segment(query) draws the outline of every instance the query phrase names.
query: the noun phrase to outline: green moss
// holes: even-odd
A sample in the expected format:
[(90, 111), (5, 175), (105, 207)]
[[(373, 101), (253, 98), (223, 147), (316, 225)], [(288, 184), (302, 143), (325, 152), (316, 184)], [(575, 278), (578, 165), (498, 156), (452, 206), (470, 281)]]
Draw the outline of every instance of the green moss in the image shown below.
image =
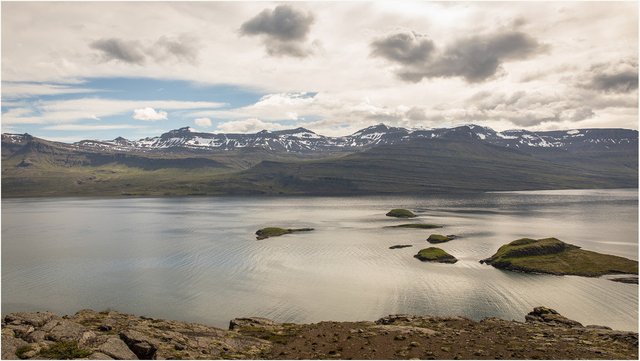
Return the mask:
[(412, 212), (408, 210), (404, 209), (393, 209), (387, 213), (386, 212), (386, 216), (400, 218), (412, 218), (417, 216)]
[(638, 274), (638, 262), (621, 257), (584, 250), (577, 246), (565, 243), (555, 238), (548, 238), (535, 240), (527, 238), (523, 238), (512, 242), (499, 248), (497, 252), (491, 257), (481, 261), (497, 268), (516, 271), (554, 274), (559, 275), (573, 275), (593, 277), (609, 274), (621, 273)]
[(40, 351), (39, 356), (49, 359), (71, 359), (84, 358), (90, 355), (92, 351), (84, 349), (79, 348), (75, 342), (61, 341), (53, 344), (47, 348)]
[(430, 262), (453, 263), (457, 262), (457, 259), (453, 256), (449, 254), (445, 251), (439, 248), (434, 247), (431, 247), (420, 250), (414, 257), (422, 261)]
[(274, 237), (296, 232), (303, 232), (315, 230), (312, 228), (288, 229), (276, 227), (267, 227), (256, 231), (256, 235), (258, 240), (265, 239), (270, 237)]
[(24, 359), (28, 358), (25, 354), (33, 350), (33, 347), (29, 345), (25, 345), (25, 346), (18, 347), (15, 353), (18, 358), (20, 359)]
[(438, 234), (431, 234), (427, 239), (428, 242), (431, 243), (443, 243), (451, 240), (453, 238), (450, 238), (450, 237)]
[(423, 224), (413, 223), (411, 224), (404, 224), (391, 226), (387, 226), (384, 228), (409, 228), (426, 229), (430, 229), (441, 228), (443, 227), (439, 225), (427, 224)]

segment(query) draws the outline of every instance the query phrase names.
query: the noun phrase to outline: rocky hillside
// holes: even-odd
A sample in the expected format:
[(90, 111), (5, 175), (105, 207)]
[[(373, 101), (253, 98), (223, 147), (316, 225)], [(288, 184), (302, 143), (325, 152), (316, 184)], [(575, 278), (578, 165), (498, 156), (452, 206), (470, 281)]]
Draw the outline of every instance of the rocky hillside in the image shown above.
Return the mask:
[(140, 317), (112, 311), (97, 312), (90, 310), (82, 310), (74, 315), (61, 317), (51, 313), (16, 313), (7, 315), (2, 321), (2, 359), (65, 359), (69, 358), (102, 359), (409, 359), (413, 358), (428, 359), (638, 359), (638, 333), (615, 331), (603, 326), (584, 326), (545, 307), (538, 307), (526, 316), (526, 322), (509, 321), (491, 318), (477, 322), (463, 317), (439, 317), (398, 315), (388, 316), (374, 322), (322, 322), (315, 324), (278, 323), (262, 318), (242, 318), (232, 320), (228, 331), (199, 324)]

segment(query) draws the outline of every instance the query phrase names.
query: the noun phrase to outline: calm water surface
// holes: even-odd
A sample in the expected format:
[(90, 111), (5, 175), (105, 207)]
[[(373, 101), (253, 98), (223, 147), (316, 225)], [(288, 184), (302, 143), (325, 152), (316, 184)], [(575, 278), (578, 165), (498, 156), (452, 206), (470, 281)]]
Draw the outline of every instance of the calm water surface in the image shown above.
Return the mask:
[[(2, 200), (2, 313), (27, 310), (47, 310), (70, 314), (83, 308), (112, 309), (148, 316), (202, 322), (226, 328), (231, 317), (260, 316), (288, 322), (315, 322), (323, 320), (373, 320), (392, 313), (463, 315), (476, 319), (492, 316), (520, 320), (535, 306), (545, 305), (585, 324), (600, 324), (626, 330), (638, 330), (638, 286), (613, 282), (606, 279), (510, 273), (477, 262), (492, 255), (500, 245), (522, 237), (539, 238), (553, 236), (588, 249), (638, 260), (638, 190), (592, 190), (495, 193), (462, 196), (333, 198), (217, 198), (78, 199), (62, 198)], [(421, 222), (446, 225), (435, 233), (456, 234), (461, 238), (439, 246), (460, 259), (455, 265), (422, 263), (412, 257), (421, 248), (428, 247), (429, 230), (391, 229), (382, 227), (406, 222), (383, 216), (389, 209), (401, 207), (415, 210)], [(264, 226), (315, 227), (316, 231), (256, 241), (253, 233)], [(394, 244), (413, 244), (412, 248), (389, 250)]]

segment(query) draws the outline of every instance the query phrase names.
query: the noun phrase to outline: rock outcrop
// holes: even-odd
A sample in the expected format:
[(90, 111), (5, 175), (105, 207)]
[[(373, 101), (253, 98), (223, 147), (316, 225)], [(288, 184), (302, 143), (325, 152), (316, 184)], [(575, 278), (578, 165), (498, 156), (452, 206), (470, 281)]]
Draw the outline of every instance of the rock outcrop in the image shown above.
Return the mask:
[(59, 316), (49, 312), (17, 313), (7, 315), (2, 322), (2, 359), (272, 359), (567, 359), (638, 359), (638, 334), (634, 332), (615, 331), (603, 326), (582, 326), (579, 322), (567, 319), (551, 308), (537, 307), (525, 317), (527, 322), (508, 321), (494, 318), (475, 321), (462, 317), (438, 317), (407, 315), (391, 315), (372, 322), (322, 322), (314, 324), (280, 323), (260, 317), (240, 318), (233, 319), (226, 330), (199, 324), (140, 317), (112, 311), (98, 312), (84, 309), (71, 316)]
[(533, 311), (526, 315), (525, 318), (526, 322), (541, 322), (550, 324), (555, 325), (560, 325), (568, 327), (583, 327), (583, 325), (577, 321), (571, 320), (563, 316), (556, 311), (552, 309), (545, 307), (535, 307)]

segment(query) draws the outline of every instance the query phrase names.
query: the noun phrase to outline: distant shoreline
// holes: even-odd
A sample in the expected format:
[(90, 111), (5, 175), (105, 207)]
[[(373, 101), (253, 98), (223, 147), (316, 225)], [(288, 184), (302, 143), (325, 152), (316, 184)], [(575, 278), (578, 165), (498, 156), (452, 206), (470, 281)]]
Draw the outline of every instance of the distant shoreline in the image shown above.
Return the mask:
[(68, 199), (72, 198), (87, 199), (123, 199), (172, 198), (205, 198), (209, 197), (224, 198), (263, 198), (267, 199), (280, 198), (294, 198), (315, 197), (324, 198), (345, 197), (349, 198), (364, 197), (407, 197), (416, 198), (423, 197), (455, 195), (508, 194), (552, 194), (562, 192), (601, 191), (632, 190), (639, 191), (640, 188), (574, 188), (552, 189), (513, 190), (503, 191), (487, 191), (459, 190), (447, 192), (439, 192), (415, 194), (411, 193), (355, 193), (347, 194), (313, 193), (270, 194), (256, 193), (241, 193), (197, 194), (174, 194), (168, 195), (142, 194), (138, 195), (126, 194), (38, 194), (15, 195), (11, 194), (6, 195), (3, 193), (0, 199), (21, 199), (55, 198)]

